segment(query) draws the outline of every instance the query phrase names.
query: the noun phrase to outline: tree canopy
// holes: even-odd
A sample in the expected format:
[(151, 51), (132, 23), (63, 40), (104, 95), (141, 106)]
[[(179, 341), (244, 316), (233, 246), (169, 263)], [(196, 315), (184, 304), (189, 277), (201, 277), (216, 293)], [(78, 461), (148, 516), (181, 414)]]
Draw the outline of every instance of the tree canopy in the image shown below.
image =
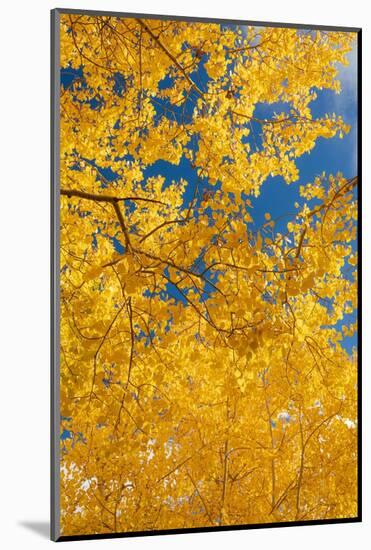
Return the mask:
[[(340, 173), (326, 174), (319, 165), (317, 178), (300, 187), (301, 204), (291, 204), (291, 215), (283, 232), (268, 212), (261, 227), (255, 227), (252, 202), (269, 176), (281, 176), (288, 185), (299, 185), (298, 159), (315, 148), (317, 140), (341, 136), (350, 130), (341, 116), (331, 113), (315, 118), (310, 107), (319, 89), (341, 91), (337, 73), (355, 39), (351, 33), (192, 22), (62, 14), (61, 19), (61, 67), (65, 74), (60, 93), (61, 141), (60, 157), (61, 215), (60, 263), (61, 325), (61, 532), (65, 535), (171, 529), (349, 517), (357, 515), (357, 351), (346, 350), (342, 340), (356, 331), (356, 323), (343, 323), (344, 315), (356, 312), (357, 304), (357, 226), (356, 173), (350, 180)], [(184, 177), (169, 180), (167, 166), (186, 162), (196, 184)], [(258, 104), (284, 104), (286, 108), (267, 119), (256, 116)], [(148, 175), (148, 167), (159, 166), (158, 175)]]

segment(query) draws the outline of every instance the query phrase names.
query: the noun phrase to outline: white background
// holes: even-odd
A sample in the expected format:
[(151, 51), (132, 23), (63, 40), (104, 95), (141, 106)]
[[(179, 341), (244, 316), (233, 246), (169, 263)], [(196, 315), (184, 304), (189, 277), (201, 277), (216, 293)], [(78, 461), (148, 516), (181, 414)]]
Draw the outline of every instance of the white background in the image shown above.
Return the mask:
[(201, 548), (209, 545), (219, 549), (232, 545), (236, 548), (323, 549), (329, 546), (337, 549), (362, 548), (370, 547), (371, 533), (369, 511), (371, 498), (369, 441), (370, 437), (370, 379), (371, 337), (367, 314), (370, 303), (370, 289), (367, 278), (370, 274), (370, 238), (371, 208), (369, 178), (370, 174), (370, 62), (371, 56), (370, 17), (367, 12), (368, 3), (364, 0), (259, 0), (254, 2), (231, 0), (144, 1), (84, 0), (55, 3), (45, 0), (5, 0), (0, 9), (0, 128), (1, 150), (0, 185), (0, 343), (0, 443), (0, 544), (4, 549), (23, 548), (32, 549), (54, 544), (48, 540), (49, 498), (49, 163), (49, 63), (50, 56), (49, 9), (56, 7), (82, 8), (270, 21), (363, 27), (364, 97), (363, 197), (364, 217), (363, 241), (364, 259), (364, 372), (364, 524), (295, 527), (246, 531), (77, 542), (68, 543), (71, 548), (102, 547), (138, 549)]

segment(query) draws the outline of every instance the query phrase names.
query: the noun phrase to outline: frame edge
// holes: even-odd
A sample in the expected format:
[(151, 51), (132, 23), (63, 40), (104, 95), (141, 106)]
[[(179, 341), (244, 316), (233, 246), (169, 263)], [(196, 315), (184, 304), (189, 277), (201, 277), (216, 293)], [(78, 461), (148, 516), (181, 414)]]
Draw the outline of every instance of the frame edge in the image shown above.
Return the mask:
[(50, 461), (51, 474), (50, 501), (50, 539), (57, 542), (60, 537), (60, 492), (59, 449), (60, 404), (59, 393), (60, 389), (59, 370), (59, 104), (60, 82), (59, 68), (60, 58), (59, 24), (60, 20), (59, 10), (55, 9), (51, 11), (51, 52), (50, 56), (51, 68), (51, 98), (50, 102), (51, 130), (51, 186), (50, 195), (51, 203), (50, 207), (51, 241), (51, 342), (51, 387), (51, 423), (50, 444), (51, 448)]

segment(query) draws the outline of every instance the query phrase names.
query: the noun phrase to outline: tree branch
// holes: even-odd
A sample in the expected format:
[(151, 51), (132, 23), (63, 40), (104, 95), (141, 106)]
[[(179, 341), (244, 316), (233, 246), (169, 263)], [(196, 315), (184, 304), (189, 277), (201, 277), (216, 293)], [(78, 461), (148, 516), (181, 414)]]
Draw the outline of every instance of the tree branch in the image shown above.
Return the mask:
[(109, 195), (99, 194), (95, 194), (74, 189), (61, 189), (60, 192), (61, 195), (68, 196), (69, 198), (73, 197), (77, 197), (98, 202), (105, 202), (114, 203), (122, 201), (131, 201), (136, 202), (140, 201), (158, 204), (166, 206), (166, 203), (161, 201), (144, 197), (133, 196), (121, 197), (117, 197)]

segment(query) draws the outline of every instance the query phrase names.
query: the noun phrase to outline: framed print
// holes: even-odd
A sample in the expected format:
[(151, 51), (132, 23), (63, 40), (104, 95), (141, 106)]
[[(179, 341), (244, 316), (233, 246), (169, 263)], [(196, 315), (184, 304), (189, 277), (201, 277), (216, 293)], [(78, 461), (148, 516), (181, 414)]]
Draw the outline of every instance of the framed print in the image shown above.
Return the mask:
[(361, 133), (361, 29), (57, 9), (52, 15), (52, 540), (65, 540), (361, 521), (361, 464), (360, 275)]

